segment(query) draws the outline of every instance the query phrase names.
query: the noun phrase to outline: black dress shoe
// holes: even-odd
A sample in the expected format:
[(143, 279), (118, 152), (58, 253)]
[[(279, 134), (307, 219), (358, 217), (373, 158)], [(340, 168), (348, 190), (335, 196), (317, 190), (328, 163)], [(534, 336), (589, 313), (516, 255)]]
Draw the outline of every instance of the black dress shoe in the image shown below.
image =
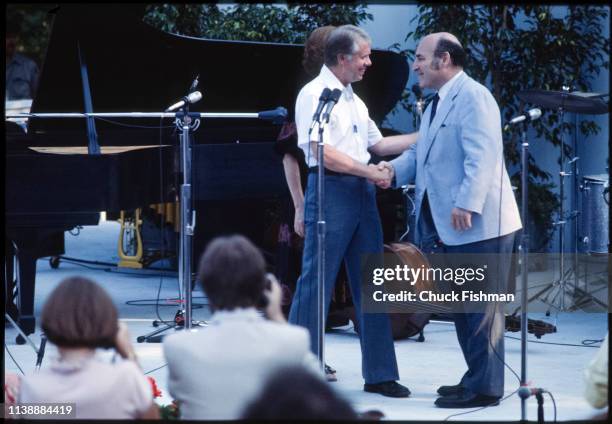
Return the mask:
[(459, 395), (452, 395), (438, 398), (435, 402), (435, 406), (442, 408), (468, 408), (490, 406), (495, 406), (499, 404), (499, 397), (490, 396), (479, 394), (475, 394), (464, 391)]
[(464, 388), (465, 387), (460, 384), (456, 384), (458, 385), (451, 385), (441, 386), (437, 389), (437, 393), (442, 396), (446, 396), (457, 395), (461, 393), (464, 389)]
[(390, 381), (373, 384), (364, 384), (364, 391), (373, 393), (377, 393), (389, 397), (400, 398), (404, 398), (409, 396), (411, 392), (408, 388), (394, 381)]

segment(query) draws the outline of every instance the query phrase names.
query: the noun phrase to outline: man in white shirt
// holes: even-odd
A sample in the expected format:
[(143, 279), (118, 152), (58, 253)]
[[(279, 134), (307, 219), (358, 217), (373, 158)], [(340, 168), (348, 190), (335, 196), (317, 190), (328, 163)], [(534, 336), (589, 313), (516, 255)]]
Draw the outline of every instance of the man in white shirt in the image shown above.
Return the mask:
[(351, 25), (345, 25), (334, 30), (328, 38), (325, 49), (325, 63), (317, 77), (302, 88), (296, 102), (296, 121), (299, 147), (303, 149), (309, 169), (309, 179), (305, 199), (305, 241), (301, 275), (298, 281), (288, 321), (309, 328), (312, 350), (318, 351), (317, 326), (317, 273), (316, 184), (318, 127), (309, 136), (309, 128), (322, 91), (326, 88), (342, 90), (342, 94), (330, 117), (329, 125), (325, 127), (323, 135), (324, 142), (326, 243), (325, 248), (325, 317), (327, 313), (333, 288), (340, 265), (345, 262), (354, 303), (359, 322), (362, 359), (362, 374), (365, 381), (364, 390), (392, 397), (408, 397), (411, 391), (396, 382), (399, 378), (389, 319), (386, 314), (364, 314), (361, 310), (361, 285), (360, 262), (364, 254), (382, 253), (383, 249), (382, 230), (375, 199), (375, 187), (372, 181), (381, 182), (388, 180), (387, 172), (368, 164), (371, 151), (382, 156), (401, 151), (415, 141), (415, 135), (402, 135), (383, 138), (375, 123), (370, 119), (367, 107), (352, 90), (351, 83), (361, 80), (370, 64), (371, 39), (363, 30)]

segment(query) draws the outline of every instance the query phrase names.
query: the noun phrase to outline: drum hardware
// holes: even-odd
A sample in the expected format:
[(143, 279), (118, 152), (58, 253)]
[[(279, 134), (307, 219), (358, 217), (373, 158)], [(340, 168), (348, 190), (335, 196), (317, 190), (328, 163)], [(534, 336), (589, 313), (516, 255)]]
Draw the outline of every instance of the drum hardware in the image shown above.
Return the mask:
[[(559, 278), (552, 282), (530, 298), (528, 302), (538, 299), (549, 305), (548, 316), (551, 308), (561, 311), (571, 310), (576, 308), (578, 304), (566, 305), (566, 293), (577, 293), (578, 285), (577, 265), (578, 251), (578, 218), (581, 214), (578, 210), (576, 195), (572, 199), (572, 211), (566, 214), (565, 209), (565, 178), (572, 177), (574, 195), (578, 186), (577, 181), (578, 171), (577, 167), (578, 157), (572, 158), (566, 163), (574, 168), (570, 171), (566, 171), (565, 144), (561, 133), (560, 153), (559, 190), (560, 201), (557, 221), (552, 224), (559, 229)], [(563, 91), (550, 91), (534, 89), (519, 92), (518, 97), (525, 102), (534, 104), (544, 108), (555, 109), (560, 116), (560, 125), (564, 124), (565, 112), (596, 114), (603, 114), (608, 112), (608, 105), (601, 99), (608, 94), (570, 92), (570, 87), (563, 86)], [(565, 259), (565, 226), (571, 220), (574, 225), (574, 265), (566, 270)], [(568, 287), (568, 281), (572, 274), (574, 279), (573, 290)], [(576, 150), (576, 124), (574, 130), (574, 153)]]
[(597, 93), (569, 92), (569, 87), (564, 86), (562, 91), (550, 91), (538, 89), (532, 89), (524, 90), (518, 93), (518, 98), (527, 103), (534, 104), (543, 108), (556, 110), (561, 109), (570, 112), (586, 114), (605, 114), (609, 112), (609, 105), (601, 99), (608, 96), (608, 94)]
[[(527, 320), (528, 324), (527, 329), (528, 333), (534, 334), (539, 340), (543, 335), (558, 332), (556, 326), (546, 322), (539, 320), (529, 319)], [(513, 314), (511, 315), (506, 315), (505, 320), (505, 327), (506, 331), (515, 332), (520, 331), (521, 327), (521, 318), (515, 315), (517, 314)]]
[(405, 199), (405, 225), (406, 231), (399, 237), (399, 242), (414, 242), (413, 233), (410, 233), (412, 227), (414, 227), (416, 218), (416, 205), (413, 198), (415, 186), (413, 185), (406, 185), (402, 187), (402, 193)]

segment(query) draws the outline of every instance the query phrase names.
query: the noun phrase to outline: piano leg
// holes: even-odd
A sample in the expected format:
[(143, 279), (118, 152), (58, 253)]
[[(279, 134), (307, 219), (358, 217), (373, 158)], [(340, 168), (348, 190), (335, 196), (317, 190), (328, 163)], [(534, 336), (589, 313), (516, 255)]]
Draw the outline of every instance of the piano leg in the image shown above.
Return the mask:
[(36, 328), (36, 318), (34, 315), (34, 282), (36, 278), (36, 265), (37, 255), (26, 250), (17, 250), (17, 305), (19, 312), (17, 324), (25, 334), (32, 334)]
[(36, 270), (37, 255), (24, 251), (17, 251), (17, 272), (18, 304), (19, 314), (17, 323), (23, 332), (27, 335), (31, 334), (35, 332), (34, 299), (34, 294), (35, 290), (34, 286)]
[[(16, 321), (23, 332), (27, 335), (35, 332), (34, 298), (35, 290), (36, 265), (37, 259), (42, 257), (60, 255), (64, 253), (64, 230), (72, 227), (68, 226), (64, 228), (53, 228), (19, 227), (7, 232), (7, 237), (10, 241), (6, 242), (7, 251), (6, 262), (6, 274), (9, 275), (8, 266), (13, 263), (12, 257), (16, 257), (16, 275), (17, 301), (18, 312)], [(7, 295), (11, 295), (9, 291), (7, 285)]]
[(14, 296), (16, 285), (14, 264), (15, 258), (15, 250), (12, 241), (5, 237), (5, 264), (4, 268), (5, 302), (5, 311), (13, 320), (17, 320), (19, 313), (14, 301)]

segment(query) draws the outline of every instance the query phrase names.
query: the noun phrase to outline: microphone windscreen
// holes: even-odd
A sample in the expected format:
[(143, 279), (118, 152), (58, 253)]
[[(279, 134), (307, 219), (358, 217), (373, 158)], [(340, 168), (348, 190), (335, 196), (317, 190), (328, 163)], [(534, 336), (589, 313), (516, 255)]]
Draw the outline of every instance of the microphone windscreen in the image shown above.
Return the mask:
[(331, 93), (331, 91), (330, 89), (326, 87), (322, 92), (320, 96), (319, 101), (326, 101), (328, 100)]
[(189, 103), (193, 103), (197, 102), (202, 99), (202, 93), (199, 91), (195, 91), (191, 93), (187, 96), (187, 98)]
[(341, 95), (342, 95), (342, 91), (339, 89), (334, 89), (331, 94), (330, 99), (330, 101), (332, 101), (335, 103), (337, 103)]
[(418, 83), (415, 83), (412, 87), (412, 91), (416, 96), (418, 98), (422, 98), (422, 90)]

